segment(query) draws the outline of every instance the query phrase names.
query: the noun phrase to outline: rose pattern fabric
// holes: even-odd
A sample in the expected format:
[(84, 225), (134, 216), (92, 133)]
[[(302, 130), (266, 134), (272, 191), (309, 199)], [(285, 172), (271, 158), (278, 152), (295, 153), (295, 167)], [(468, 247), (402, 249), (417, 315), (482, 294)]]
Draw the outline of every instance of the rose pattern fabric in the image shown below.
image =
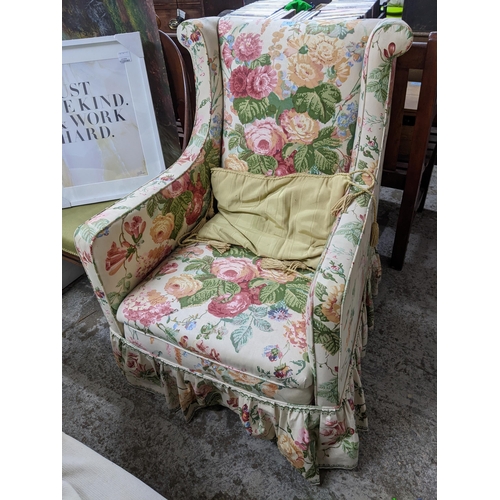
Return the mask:
[[(222, 255), (208, 245), (197, 244), (193, 247), (181, 247), (170, 254), (167, 265), (163, 265), (121, 302), (117, 315), (119, 321), (139, 331), (168, 341), (200, 356), (199, 363), (203, 364), (202, 358), (215, 359), (224, 366), (222, 379), (230, 377), (231, 369), (249, 373), (252, 383), (246, 382), (245, 388), (263, 396), (262, 382), (270, 382), (280, 388), (304, 389), (293, 396), (293, 401), (309, 404), (313, 393), (312, 369), (309, 362), (305, 310), (312, 272), (292, 274), (283, 271), (262, 269), (261, 258), (244, 249), (231, 249), (231, 256)], [(219, 367), (206, 366), (203, 371), (211, 370), (214, 377), (221, 378)], [(286, 391), (276, 397), (287, 402)], [(187, 260), (185, 254), (197, 254)], [(232, 379), (233, 384), (241, 385), (240, 381)], [(195, 365), (189, 364), (191, 370), (196, 369)], [(270, 342), (273, 350), (269, 353)]]
[[(288, 461), (312, 483), (319, 484), (319, 467), (324, 466), (331, 467), (352, 468), (356, 465), (359, 443), (353, 393), (345, 404), (338, 409), (323, 410), (319, 407), (289, 404), (260, 398), (239, 387), (254, 381), (250, 377), (233, 372), (231, 384), (204, 375), (200, 377), (195, 371), (172, 366), (161, 357), (152, 353), (117, 334), (111, 332), (111, 341), (116, 362), (123, 371), (130, 383), (164, 395), (170, 408), (174, 409), (180, 407), (188, 421), (192, 418), (198, 408), (214, 405), (222, 405), (238, 413), (243, 426), (249, 435), (269, 439), (277, 439), (278, 448)], [(272, 390), (267, 397), (273, 397)], [(178, 357), (184, 356), (178, 352)]]
[[(189, 25), (189, 35), (183, 34), (183, 41), (193, 53), (196, 78), (195, 86), (199, 106), (189, 144), (178, 160), (166, 172), (90, 220), (75, 232), (75, 244), (80, 254), (87, 257), (82, 260), (87, 274), (94, 285), (107, 320), (113, 329), (122, 330), (115, 318), (118, 305), (125, 296), (174, 249), (179, 240), (206, 214), (211, 202), (210, 168), (220, 165), (222, 100), (215, 26), (207, 41), (199, 29), (203, 26), (199, 23)], [(98, 255), (103, 256), (103, 260), (99, 262)]]
[[(279, 450), (310, 482), (319, 483), (319, 467), (353, 468), (357, 463), (360, 430), (367, 427), (366, 408), (361, 380), (361, 361), (366, 349), (368, 330), (373, 324), (373, 299), (380, 277), (380, 260), (369, 242), (374, 200), (369, 196), (359, 196), (339, 218), (332, 231), (320, 265), (312, 276), (299, 276), (262, 268), (259, 257), (237, 252), (225, 257), (202, 245), (179, 246), (179, 242), (211, 212), (210, 168), (217, 166), (267, 175), (286, 175), (300, 171), (319, 175), (351, 171), (355, 183), (362, 187), (380, 183), (380, 154), (384, 147), (392, 61), (410, 47), (412, 36), (405, 22), (394, 20), (368, 20), (328, 23), (255, 20), (251, 24), (230, 17), (182, 22), (177, 35), (192, 55), (198, 108), (190, 143), (179, 159), (164, 173), (81, 226), (75, 234), (75, 244), (109, 325), (114, 357), (130, 383), (164, 394), (170, 407), (181, 407), (187, 419), (200, 407), (221, 404), (238, 413), (244, 427), (250, 435), (276, 439)], [(246, 358), (252, 342), (259, 344), (248, 364)], [(131, 326), (125, 326), (116, 318), (119, 311)], [(309, 405), (300, 398), (311, 398)]]
[(194, 294), (200, 290), (204, 286), (201, 282), (197, 280), (190, 275), (186, 274), (182, 274), (179, 276), (173, 277), (169, 279), (164, 288), (168, 295), (172, 295), (176, 298), (179, 299), (183, 297), (190, 296)]
[(276, 122), (268, 118), (261, 120), (257, 120), (245, 130), (245, 139), (250, 148), (258, 154), (272, 156), (281, 151), (287, 139), (282, 128), (277, 126)]
[(294, 110), (287, 110), (282, 113), (281, 118), (282, 126), (287, 138), (288, 142), (291, 142), (303, 144), (310, 144), (318, 137), (320, 129), (319, 123), (310, 117), (307, 112), (303, 113), (298, 113)]
[(174, 312), (170, 302), (167, 301), (166, 298), (157, 292), (153, 291), (149, 291), (146, 293), (140, 294), (130, 301), (125, 309), (124, 314), (130, 321), (140, 323), (146, 327), (149, 327), (152, 323), (157, 323), (163, 318)]
[[(327, 174), (349, 171), (353, 144), (353, 132), (356, 128), (357, 106), (361, 91), (360, 76), (364, 51), (370, 31), (366, 24), (355, 20), (336, 24), (310, 22), (296, 30), (286, 22), (271, 22), (258, 19), (244, 27), (236, 20), (229, 18), (223, 21), (223, 29), (219, 30), (226, 108), (225, 112), (223, 166), (233, 169), (237, 159), (245, 163), (245, 171), (268, 175), (286, 175), (296, 172)], [(387, 60), (394, 56), (393, 48), (387, 48), (383, 53)]]

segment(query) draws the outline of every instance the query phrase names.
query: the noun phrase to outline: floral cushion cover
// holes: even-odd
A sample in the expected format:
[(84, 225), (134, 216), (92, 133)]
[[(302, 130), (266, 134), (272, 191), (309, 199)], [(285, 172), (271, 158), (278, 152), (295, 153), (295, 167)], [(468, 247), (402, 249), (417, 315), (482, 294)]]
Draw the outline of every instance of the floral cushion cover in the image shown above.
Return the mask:
[[(151, 338), (147, 348), (158, 338), (179, 347), (171, 352), (165, 346), (156, 352), (157, 356), (170, 358), (182, 367), (188, 362), (191, 370), (198, 371), (246, 389), (257, 394), (296, 403), (309, 404), (313, 394), (313, 377), (309, 356), (304, 313), (311, 282), (311, 272), (292, 274), (277, 270), (261, 269), (261, 258), (236, 246), (223, 255), (209, 246), (199, 244), (178, 249), (146, 280), (126, 297), (119, 307), (117, 319), (130, 327), (125, 330), (132, 342), (139, 339), (141, 332)], [(283, 389), (299, 389), (299, 391), (288, 391)]]

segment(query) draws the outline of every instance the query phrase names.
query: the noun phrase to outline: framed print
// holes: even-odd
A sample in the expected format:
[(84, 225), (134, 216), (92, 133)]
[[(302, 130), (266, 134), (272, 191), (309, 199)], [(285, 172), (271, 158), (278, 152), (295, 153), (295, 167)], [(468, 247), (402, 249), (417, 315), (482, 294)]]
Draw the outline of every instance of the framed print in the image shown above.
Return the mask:
[(161, 173), (165, 168), (144, 58), (140, 33), (134, 32), (84, 39), (62, 41), (62, 186), (63, 208), (73, 206), (118, 199), (125, 196)]

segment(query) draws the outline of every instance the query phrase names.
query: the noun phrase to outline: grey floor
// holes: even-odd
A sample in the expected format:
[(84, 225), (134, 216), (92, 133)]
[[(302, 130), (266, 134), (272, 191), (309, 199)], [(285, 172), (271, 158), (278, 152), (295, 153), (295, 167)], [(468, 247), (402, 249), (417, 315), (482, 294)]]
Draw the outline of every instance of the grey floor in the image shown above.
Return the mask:
[(82, 276), (62, 292), (62, 430), (133, 474), (169, 500), (295, 500), (318, 499), (430, 500), (437, 497), (437, 378), (436, 327), (437, 292), (436, 273), (437, 183), (434, 175), (424, 211), (416, 215), (403, 271), (394, 271), (389, 265), (400, 198), (399, 191), (383, 189), (379, 208), (380, 239), (379, 246), (384, 272), (376, 303), (375, 328), (370, 337), (362, 375), (367, 401), (370, 430), (361, 435), (359, 466), (351, 471), (334, 470), (321, 472), (322, 486), (312, 486), (293, 470), (274, 443), (246, 436), (236, 414), (225, 409), (200, 411), (188, 425), (180, 413), (168, 411), (162, 398), (130, 386), (116, 366), (111, 353), (107, 324), (86, 278)]

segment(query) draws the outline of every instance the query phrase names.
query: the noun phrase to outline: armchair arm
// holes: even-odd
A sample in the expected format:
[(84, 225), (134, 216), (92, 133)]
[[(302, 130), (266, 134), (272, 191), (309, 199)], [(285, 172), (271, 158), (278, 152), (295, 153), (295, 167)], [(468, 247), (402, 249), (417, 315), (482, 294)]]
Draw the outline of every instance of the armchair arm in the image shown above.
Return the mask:
[(182, 23), (178, 30), (181, 39), (191, 53), (195, 76), (197, 107), (192, 135), (188, 146), (178, 160), (162, 174), (80, 226), (75, 233), (75, 245), (85, 270), (111, 328), (117, 333), (122, 331), (115, 318), (119, 304), (128, 293), (175, 248), (181, 238), (205, 216), (211, 200), (210, 169), (220, 164), (222, 106), (222, 88), (218, 52), (217, 24), (218, 18), (207, 18), (202, 20)]
[[(342, 405), (353, 365), (363, 355), (359, 351), (366, 341), (368, 288), (373, 272), (379, 273), (379, 269), (374, 269), (375, 243), (371, 242), (372, 223), (376, 221), (376, 212), (390, 109), (394, 60), (410, 48), (413, 36), (407, 24), (401, 21), (387, 20), (379, 23), (370, 36), (365, 49), (358, 118), (352, 154), (351, 171), (355, 185), (351, 187), (352, 192), (370, 189), (373, 195), (363, 194), (355, 198), (345, 213), (340, 216), (332, 231), (313, 283), (314, 294), (310, 300), (311, 333), (316, 372), (316, 401), (319, 406), (338, 407)], [(366, 175), (363, 170), (370, 171)]]

